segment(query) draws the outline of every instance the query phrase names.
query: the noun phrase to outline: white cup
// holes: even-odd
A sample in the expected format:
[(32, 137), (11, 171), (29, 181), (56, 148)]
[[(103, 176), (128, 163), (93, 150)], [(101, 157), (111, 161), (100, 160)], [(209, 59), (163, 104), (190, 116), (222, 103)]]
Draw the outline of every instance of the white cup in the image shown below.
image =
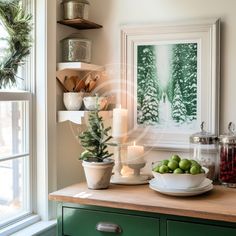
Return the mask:
[(65, 106), (67, 110), (73, 111), (78, 110), (81, 108), (83, 99), (83, 93), (73, 92), (66, 92), (68, 93), (64, 93), (63, 97), (63, 101)]

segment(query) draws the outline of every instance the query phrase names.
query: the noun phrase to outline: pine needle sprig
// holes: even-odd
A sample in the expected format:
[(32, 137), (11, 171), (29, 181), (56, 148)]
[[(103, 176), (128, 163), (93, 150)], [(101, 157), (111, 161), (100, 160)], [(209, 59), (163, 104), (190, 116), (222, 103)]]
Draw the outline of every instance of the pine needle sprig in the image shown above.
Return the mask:
[(81, 154), (80, 159), (90, 161), (102, 162), (107, 158), (112, 156), (113, 154), (109, 153), (107, 149), (108, 147), (108, 142), (112, 137), (108, 134), (112, 127), (105, 128), (104, 126), (102, 117), (99, 116), (98, 111), (98, 110), (94, 111), (89, 114), (89, 122), (87, 130), (85, 131), (81, 134), (79, 136), (81, 146), (86, 150)]

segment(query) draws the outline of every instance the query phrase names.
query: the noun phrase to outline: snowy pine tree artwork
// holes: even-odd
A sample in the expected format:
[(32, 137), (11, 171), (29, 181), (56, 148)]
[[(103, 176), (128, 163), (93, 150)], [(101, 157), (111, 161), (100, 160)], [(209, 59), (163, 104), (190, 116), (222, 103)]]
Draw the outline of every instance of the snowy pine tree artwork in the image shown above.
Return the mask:
[(137, 80), (138, 86), (137, 92), (138, 94), (137, 99), (138, 97), (138, 112), (139, 114), (137, 118), (138, 119), (138, 123), (143, 124), (157, 124), (159, 121), (159, 112), (160, 88), (157, 75), (157, 69), (155, 51), (155, 46), (139, 46), (138, 55), (138, 76)]
[(147, 146), (164, 148), (184, 149), (189, 147), (189, 136), (197, 132), (202, 121), (205, 121), (208, 125), (208, 130), (213, 133), (217, 133), (219, 124), (220, 56), (220, 33), (220, 20), (215, 18), (214, 19), (194, 21), (172, 22), (162, 22), (161, 24), (141, 25), (126, 25), (121, 28), (121, 87), (120, 99), (122, 103), (129, 111), (129, 116), (128, 123), (130, 140), (138, 140)]
[(179, 128), (184, 127), (188, 128), (195, 126), (197, 118), (197, 72), (197, 55), (198, 46), (197, 43), (172, 43), (174, 44), (142, 45), (138, 45), (137, 48), (137, 121), (138, 125), (149, 125), (162, 128), (167, 127)]

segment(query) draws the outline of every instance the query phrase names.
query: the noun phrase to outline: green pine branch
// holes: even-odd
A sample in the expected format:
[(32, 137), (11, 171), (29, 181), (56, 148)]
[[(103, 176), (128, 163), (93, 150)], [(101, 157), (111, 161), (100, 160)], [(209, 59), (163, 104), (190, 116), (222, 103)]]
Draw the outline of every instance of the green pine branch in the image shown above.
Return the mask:
[(108, 149), (108, 142), (112, 137), (108, 134), (112, 127), (109, 127), (105, 128), (104, 126), (102, 117), (99, 116), (98, 111), (98, 110), (94, 111), (89, 114), (88, 124), (89, 122), (87, 129), (81, 134), (79, 136), (81, 146), (86, 150), (81, 154), (80, 159), (90, 161), (102, 162), (107, 158), (111, 157), (113, 154), (108, 152), (107, 147)]
[(19, 0), (5, 1), (0, 0), (0, 22), (6, 30), (9, 35), (7, 39), (9, 45), (9, 49), (4, 59), (0, 64), (0, 89), (5, 87), (14, 85), (16, 82), (16, 76), (18, 69), (20, 65), (24, 64), (26, 57), (30, 54), (30, 50), (32, 42), (31, 35), (30, 33), (32, 29), (32, 15), (27, 13), (23, 10)]

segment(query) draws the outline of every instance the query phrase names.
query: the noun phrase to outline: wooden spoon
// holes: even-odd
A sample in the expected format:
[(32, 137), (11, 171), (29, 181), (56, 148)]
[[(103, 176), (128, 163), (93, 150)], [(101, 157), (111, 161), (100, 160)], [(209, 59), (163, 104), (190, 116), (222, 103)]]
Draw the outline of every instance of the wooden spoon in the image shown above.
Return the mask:
[(88, 92), (91, 92), (96, 86), (96, 80), (91, 80), (89, 83), (88, 88)]

